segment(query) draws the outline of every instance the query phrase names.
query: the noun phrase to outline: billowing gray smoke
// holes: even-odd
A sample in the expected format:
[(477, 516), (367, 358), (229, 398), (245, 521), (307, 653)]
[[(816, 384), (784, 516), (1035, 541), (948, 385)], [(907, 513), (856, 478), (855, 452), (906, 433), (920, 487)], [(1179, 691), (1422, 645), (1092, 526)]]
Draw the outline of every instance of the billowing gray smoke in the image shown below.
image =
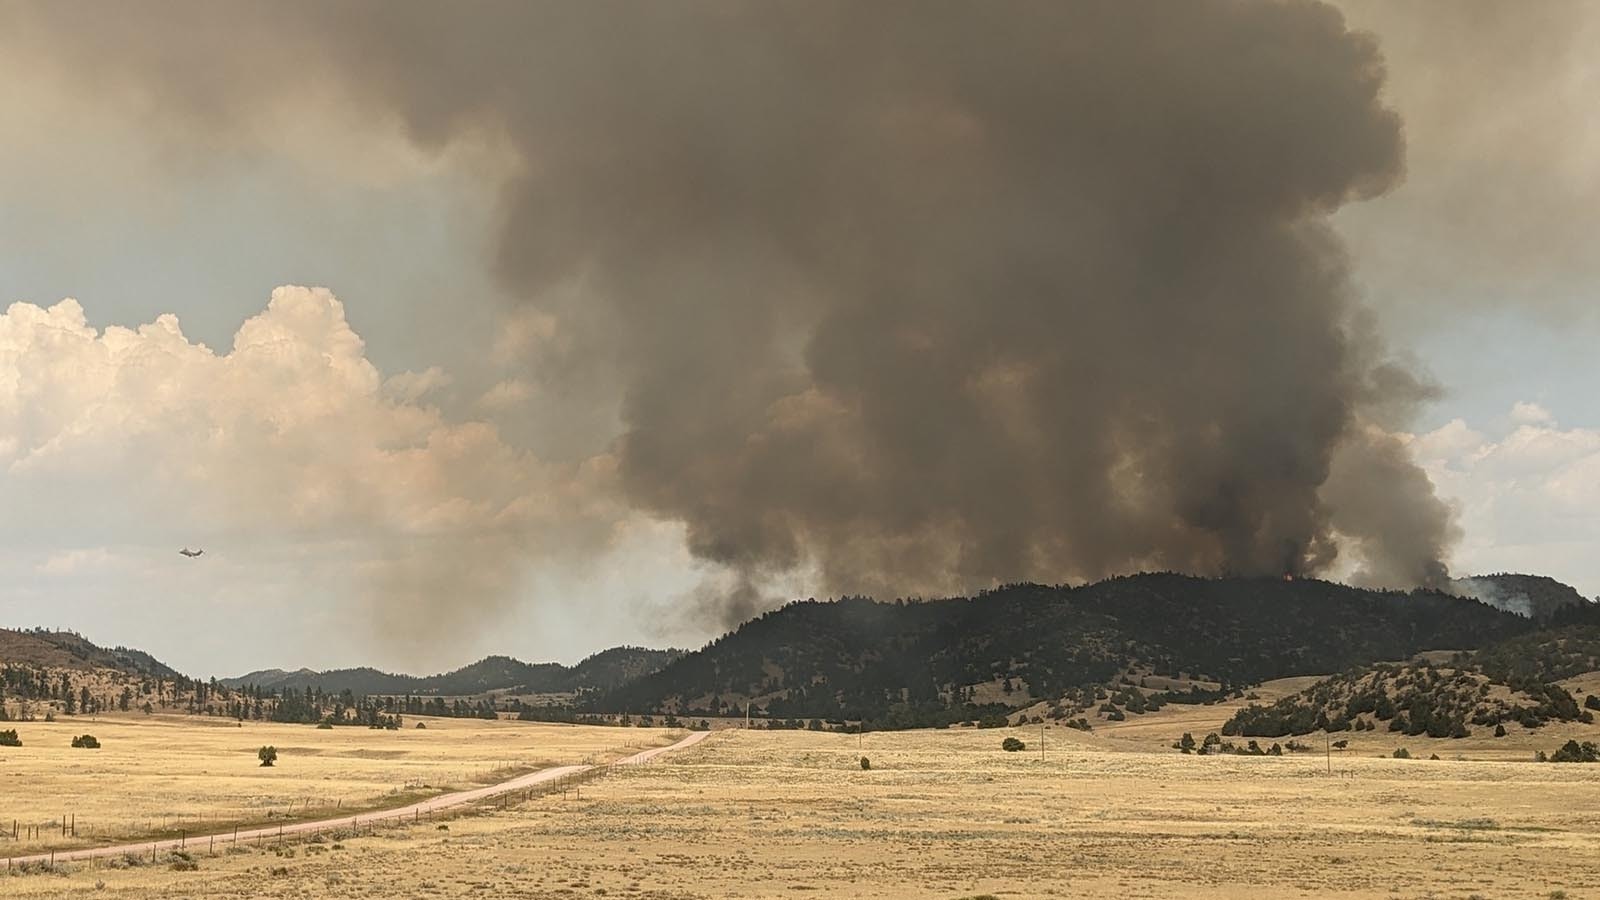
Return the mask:
[[(124, 57), (203, 118), (227, 118), (276, 88), (256, 64), (269, 59), (401, 115), (417, 141), (436, 145), (473, 128), (503, 132), (523, 159), (522, 174), (507, 186), (499, 269), (525, 303), (545, 306), (579, 337), (566, 375), (574, 384), (601, 371), (622, 386), (622, 486), (633, 505), (686, 524), (693, 552), (742, 576), (726, 615), (746, 612), (769, 575), (814, 570), (824, 590), (929, 593), (1026, 578), (1056, 581), (1152, 567), (1240, 574), (1329, 571), (1341, 549), (1359, 558), (1358, 578), (1400, 585), (1438, 581), (1452, 529), (1447, 512), (1389, 427), (1395, 410), (1426, 395), (1364, 329), (1329, 213), (1394, 186), (1402, 173), (1401, 123), (1378, 100), (1384, 72), (1374, 39), (1347, 31), (1338, 12), (1317, 2), (672, 2), (513, 2), (500, 4), (374, 3), (172, 7), (107, 32), (105, 9), (54, 9), (46, 27), (100, 35), (94, 67)], [(214, 70), (198, 76), (191, 57), (154, 53), (138, 38), (181, 22)]]

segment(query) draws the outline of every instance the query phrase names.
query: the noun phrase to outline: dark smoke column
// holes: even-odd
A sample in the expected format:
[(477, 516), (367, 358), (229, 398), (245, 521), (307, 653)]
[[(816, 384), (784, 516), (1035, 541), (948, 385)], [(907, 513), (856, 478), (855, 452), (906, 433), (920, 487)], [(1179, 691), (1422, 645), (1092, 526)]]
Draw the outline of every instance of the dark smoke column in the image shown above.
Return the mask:
[[(773, 574), (815, 572), (818, 590), (929, 594), (1018, 579), (1062, 580), (1156, 567), (1207, 573), (1272, 574), (1353, 570), (1365, 580), (1406, 586), (1438, 579), (1452, 531), (1448, 513), (1391, 429), (1425, 392), (1365, 329), (1328, 216), (1343, 204), (1388, 191), (1402, 175), (1401, 123), (1379, 100), (1384, 71), (1373, 37), (1348, 32), (1337, 10), (1310, 0), (1184, 0), (1180, 2), (803, 2), (486, 1), (465, 6), (419, 3), (157, 6), (188, 31), (237, 33), (207, 79), (190, 78), (182, 58), (133, 59), (201, 117), (237, 115), (262, 93), (262, 69), (336, 84), (365, 104), (398, 113), (417, 142), (436, 145), (473, 132), (501, 134), (522, 159), (521, 174), (507, 186), (499, 271), (515, 292), (559, 321), (566, 353), (531, 363), (556, 395), (599, 383), (621, 408), (620, 473), (630, 503), (686, 525), (693, 552), (741, 577), (724, 616), (748, 612)], [(66, 5), (40, 8), (88, 50), (85, 67), (146, 45), (103, 27), (98, 13)], [(119, 24), (167, 33), (173, 24), (152, 13)]]
[[(1410, 585), (1439, 577), (1449, 515), (1400, 446), (1364, 421), (1364, 405), (1420, 393), (1354, 331), (1346, 262), (1325, 218), (1342, 204), (1388, 190), (1401, 175), (1400, 123), (1379, 101), (1382, 65), (1372, 38), (1348, 33), (1335, 10), (1313, 3), (892, 4), (710, 8), (696, 21), (641, 28), (635, 82), (609, 85), (563, 128), (584, 136), (568, 163), (520, 186), (506, 253), (539, 258), (519, 275), (559, 272), (580, 257), (595, 264), (594, 287), (614, 309), (629, 370), (622, 457), (627, 490), (637, 505), (687, 523), (694, 552), (749, 576), (727, 617), (745, 614), (763, 575), (815, 565), (832, 591), (936, 592), (1023, 578), (1058, 580), (1152, 567), (1246, 574), (1312, 573), (1334, 564), (1339, 548), (1361, 553), (1366, 580)], [(546, 238), (575, 222), (585, 229), (554, 259)], [(1330, 485), (1336, 458), (1357, 466)]]

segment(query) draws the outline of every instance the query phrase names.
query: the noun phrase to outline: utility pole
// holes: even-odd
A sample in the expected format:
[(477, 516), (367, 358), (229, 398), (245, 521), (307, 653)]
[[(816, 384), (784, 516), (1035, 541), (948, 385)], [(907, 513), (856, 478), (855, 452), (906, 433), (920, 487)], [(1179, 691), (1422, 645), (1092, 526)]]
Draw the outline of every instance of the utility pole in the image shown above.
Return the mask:
[(1331, 759), (1331, 737), (1329, 732), (1325, 731), (1325, 751), (1327, 758), (1328, 775), (1332, 776)]

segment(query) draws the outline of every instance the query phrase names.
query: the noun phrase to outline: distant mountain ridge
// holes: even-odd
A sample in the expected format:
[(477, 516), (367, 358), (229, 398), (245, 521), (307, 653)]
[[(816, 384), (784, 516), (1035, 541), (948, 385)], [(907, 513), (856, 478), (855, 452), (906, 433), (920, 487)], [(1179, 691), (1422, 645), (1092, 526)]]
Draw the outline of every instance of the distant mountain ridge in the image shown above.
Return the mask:
[(304, 668), (296, 670), (268, 669), (219, 680), (232, 689), (253, 685), (271, 691), (315, 689), (333, 693), (349, 690), (358, 696), (369, 694), (396, 695), (470, 695), (496, 691), (531, 693), (569, 693), (610, 690), (630, 679), (653, 672), (682, 655), (683, 651), (623, 646), (601, 651), (570, 667), (557, 663), (529, 663), (504, 655), (491, 656), (450, 672), (427, 676), (388, 673), (369, 667), (317, 671)]
[[(767, 717), (857, 719), (879, 728), (957, 721), (1040, 703), (1085, 710), (1147, 677), (1163, 697), (1195, 687), (1210, 696), (1275, 677), (1342, 672), (1431, 650), (1480, 651), (1479, 665), (1495, 679), (1540, 677), (1600, 663), (1600, 607), (1564, 584), (1541, 576), (1498, 574), (1454, 581), (1450, 593), (1371, 591), (1312, 579), (1208, 578), (1158, 573), (1119, 577), (1076, 588), (1019, 583), (968, 598), (888, 603), (862, 598), (797, 602), (753, 619), (695, 652), (617, 646), (570, 666), (491, 656), (450, 672), (419, 677), (363, 667), (326, 671), (266, 669), (219, 681), (223, 687), (368, 695), (469, 696), (491, 693), (579, 695), (572, 713), (669, 713), (702, 716), (740, 714), (748, 703)], [(72, 632), (0, 629), (0, 664), (77, 670), (112, 669), (138, 679), (181, 679), (183, 675), (141, 650), (100, 647)]]
[(1372, 591), (1312, 579), (1204, 578), (1173, 574), (1145, 574), (1115, 578), (1078, 588), (1027, 584), (1009, 586), (971, 598), (888, 604), (861, 598), (793, 603), (751, 621), (702, 649), (589, 702), (591, 712), (658, 711), (697, 715), (737, 712), (748, 699), (770, 716), (862, 719), (883, 728), (958, 720), (978, 706), (1016, 707), (1073, 694), (1080, 704), (1136, 666), (1154, 675), (1203, 679), (1238, 686), (1290, 675), (1326, 674), (1382, 660), (1404, 659), (1421, 650), (1480, 648), (1534, 629), (1533, 621), (1473, 600), (1430, 591)]

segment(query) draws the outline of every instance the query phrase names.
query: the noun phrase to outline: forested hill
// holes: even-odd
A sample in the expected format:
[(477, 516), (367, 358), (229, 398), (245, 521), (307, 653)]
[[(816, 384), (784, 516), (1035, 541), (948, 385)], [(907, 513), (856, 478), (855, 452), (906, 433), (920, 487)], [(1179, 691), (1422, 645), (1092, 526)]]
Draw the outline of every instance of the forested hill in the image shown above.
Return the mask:
[(1015, 707), (1091, 686), (1106, 685), (1134, 666), (1151, 674), (1243, 685), (1289, 675), (1331, 673), (1374, 661), (1403, 659), (1423, 649), (1474, 649), (1531, 630), (1531, 621), (1468, 599), (1432, 592), (1379, 592), (1308, 579), (1201, 578), (1169, 574), (1147, 574), (1112, 579), (1079, 588), (1015, 585), (967, 599), (885, 603), (856, 598), (794, 603), (759, 618), (659, 671), (609, 692), (589, 705), (598, 712), (657, 711), (702, 715), (741, 710), (747, 697), (771, 716), (931, 721), (930, 710), (973, 709), (973, 700)]
[(1591, 721), (1600, 701), (1591, 693), (1582, 706), (1560, 681), (1600, 669), (1600, 605), (1586, 603), (1562, 605), (1538, 631), (1531, 631), (1437, 663), (1421, 660), (1401, 664), (1383, 663), (1357, 668), (1319, 682), (1270, 705), (1251, 705), (1241, 710), (1225, 726), (1222, 733), (1274, 737), (1320, 730), (1371, 729), (1381, 722), (1390, 730), (1441, 737), (1465, 737), (1478, 727), (1495, 727), (1495, 736), (1505, 736), (1504, 724), (1513, 722), (1532, 729), (1551, 721)]
[(1597, 605), (1583, 596), (1573, 587), (1546, 576), (1508, 573), (1497, 573), (1463, 578), (1450, 582), (1449, 589), (1451, 593), (1476, 599), (1495, 607), (1541, 621), (1549, 621), (1564, 612), (1581, 612)]
[(251, 685), (271, 691), (316, 689), (333, 694), (348, 690), (356, 695), (429, 695), (462, 696), (501, 690), (531, 693), (568, 693), (613, 689), (627, 680), (653, 672), (680, 656), (683, 651), (625, 647), (604, 650), (571, 667), (556, 663), (529, 663), (505, 656), (492, 656), (450, 672), (429, 676), (391, 674), (368, 667), (322, 671), (303, 669), (287, 672), (279, 669), (263, 670), (224, 680), (220, 683), (235, 688)]
[(108, 669), (131, 675), (159, 678), (180, 678), (180, 673), (143, 651), (118, 646), (110, 648), (101, 647), (74, 632), (39, 629), (13, 630), (0, 628), (0, 664), (74, 670)]

